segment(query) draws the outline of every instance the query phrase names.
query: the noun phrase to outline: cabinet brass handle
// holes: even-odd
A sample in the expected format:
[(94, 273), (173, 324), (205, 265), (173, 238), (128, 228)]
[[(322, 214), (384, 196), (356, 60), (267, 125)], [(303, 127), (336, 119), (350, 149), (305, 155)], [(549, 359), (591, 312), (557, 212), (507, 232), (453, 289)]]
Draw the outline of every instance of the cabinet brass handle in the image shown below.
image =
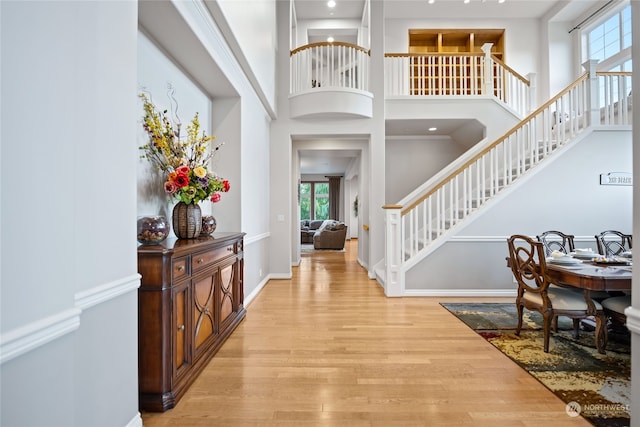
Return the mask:
[(180, 331), (184, 331), (185, 329), (185, 328), (184, 324), (180, 325), (178, 327), (179, 332)]
[(205, 261), (201, 258), (200, 257), (197, 261), (198, 264), (200, 264), (204, 262)]
[(181, 265), (178, 267), (178, 272), (179, 270), (181, 272), (185, 270), (185, 266), (183, 265)]

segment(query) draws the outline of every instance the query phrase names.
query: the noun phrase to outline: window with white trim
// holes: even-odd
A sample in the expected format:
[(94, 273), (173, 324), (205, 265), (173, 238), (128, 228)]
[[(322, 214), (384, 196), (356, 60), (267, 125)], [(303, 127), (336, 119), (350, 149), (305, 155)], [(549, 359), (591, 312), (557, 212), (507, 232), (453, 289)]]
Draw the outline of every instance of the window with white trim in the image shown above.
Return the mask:
[(585, 42), (587, 59), (594, 59), (599, 61), (598, 66), (598, 71), (631, 71), (632, 20), (631, 15), (631, 6), (627, 5), (621, 9), (617, 9), (610, 14), (604, 17), (591, 27), (585, 31)]

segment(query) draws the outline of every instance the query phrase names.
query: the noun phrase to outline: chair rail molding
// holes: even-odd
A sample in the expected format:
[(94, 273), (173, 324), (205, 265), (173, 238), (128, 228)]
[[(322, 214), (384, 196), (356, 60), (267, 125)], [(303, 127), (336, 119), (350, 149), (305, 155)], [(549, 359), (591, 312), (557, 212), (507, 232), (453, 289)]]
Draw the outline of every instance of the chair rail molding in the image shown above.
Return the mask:
[(69, 333), (79, 329), (81, 310), (74, 307), (19, 327), (1, 335), (0, 338), (0, 365), (6, 362)]
[(107, 283), (76, 293), (74, 307), (19, 327), (0, 335), (0, 364), (26, 353), (80, 328), (80, 318), (82, 311), (138, 289), (140, 285), (140, 275), (136, 274)]

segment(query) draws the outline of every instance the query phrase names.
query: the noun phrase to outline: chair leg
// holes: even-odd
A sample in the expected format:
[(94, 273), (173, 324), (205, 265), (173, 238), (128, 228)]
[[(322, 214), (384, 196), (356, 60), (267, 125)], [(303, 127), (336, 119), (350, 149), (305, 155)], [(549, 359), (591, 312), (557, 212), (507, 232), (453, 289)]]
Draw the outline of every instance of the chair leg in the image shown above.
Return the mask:
[(556, 334), (558, 331), (558, 322), (559, 316), (554, 316), (553, 323), (553, 330)]
[(519, 336), (522, 327), (523, 317), (523, 306), (519, 304), (517, 304), (518, 323), (517, 325), (516, 332), (516, 336)]
[(542, 313), (543, 317), (543, 326), (544, 348), (544, 352), (548, 354), (549, 348), (550, 335), (551, 329), (551, 325), (553, 318), (552, 312), (547, 311)]
[(574, 318), (573, 321), (574, 333), (574, 337), (575, 339), (579, 338), (580, 334), (579, 334), (581, 319), (577, 318)]

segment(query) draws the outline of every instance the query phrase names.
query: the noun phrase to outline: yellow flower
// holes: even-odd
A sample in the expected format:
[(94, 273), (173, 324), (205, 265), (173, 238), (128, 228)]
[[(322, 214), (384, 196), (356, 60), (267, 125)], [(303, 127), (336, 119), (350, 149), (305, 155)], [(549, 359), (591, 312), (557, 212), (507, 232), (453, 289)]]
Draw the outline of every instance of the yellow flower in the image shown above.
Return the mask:
[(193, 169), (193, 173), (199, 178), (203, 178), (206, 176), (207, 172), (205, 168), (200, 166), (198, 166)]

